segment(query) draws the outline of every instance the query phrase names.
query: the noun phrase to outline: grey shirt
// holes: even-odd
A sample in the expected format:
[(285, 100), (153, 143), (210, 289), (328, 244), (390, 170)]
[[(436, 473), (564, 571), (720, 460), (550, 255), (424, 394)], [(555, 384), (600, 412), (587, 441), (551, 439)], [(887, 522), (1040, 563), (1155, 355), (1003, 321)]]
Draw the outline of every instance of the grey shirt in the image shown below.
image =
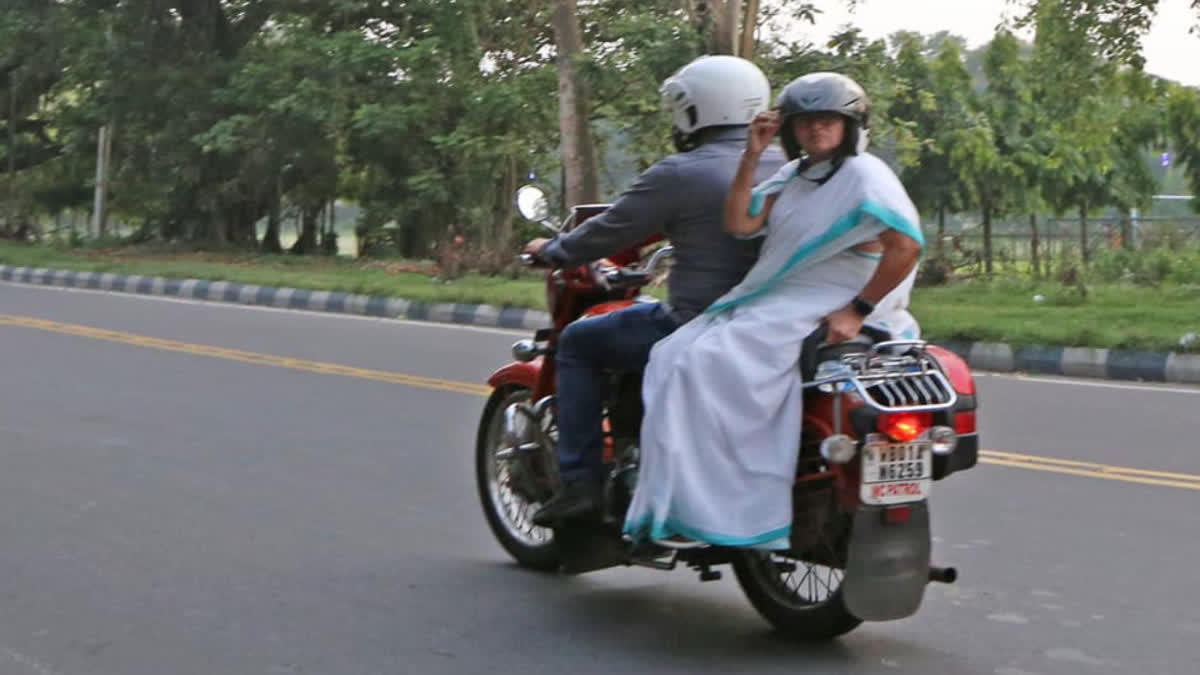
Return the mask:
[[(605, 257), (662, 232), (674, 247), (674, 261), (668, 285), (671, 314), (681, 324), (691, 319), (739, 282), (755, 262), (760, 242), (739, 239), (725, 233), (723, 218), (724, 202), (738, 168), (747, 137), (747, 128), (714, 129), (695, 150), (666, 157), (645, 171), (607, 210), (547, 244), (542, 255), (556, 265), (567, 266), (581, 264)], [(774, 146), (763, 152), (754, 184), (771, 177), (787, 160)]]

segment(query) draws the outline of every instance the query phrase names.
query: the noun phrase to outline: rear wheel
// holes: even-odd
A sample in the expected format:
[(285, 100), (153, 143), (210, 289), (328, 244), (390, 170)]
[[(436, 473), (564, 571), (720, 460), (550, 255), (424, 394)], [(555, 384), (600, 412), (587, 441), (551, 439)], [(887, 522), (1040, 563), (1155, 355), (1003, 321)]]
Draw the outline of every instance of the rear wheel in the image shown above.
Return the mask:
[(775, 552), (742, 550), (732, 563), (739, 584), (754, 607), (776, 630), (791, 638), (806, 641), (829, 640), (854, 630), (863, 621), (847, 611), (842, 596), (841, 587), (844, 573), (844, 555), (837, 553), (841, 548), (827, 535), (822, 535), (813, 550), (821, 555), (805, 557), (818, 558), (829, 565), (805, 561)]
[(504, 412), (511, 404), (529, 401), (531, 391), (523, 387), (509, 387), (495, 390), (486, 404), (477, 435), (476, 461), (477, 487), (484, 513), (489, 525), (500, 544), (522, 566), (549, 572), (559, 567), (560, 555), (551, 529), (537, 526), (532, 523), (532, 515), (540, 505), (539, 490), (531, 487), (530, 481), (536, 481), (536, 477), (530, 475), (532, 462), (524, 458), (500, 458), (495, 455), (503, 448)]

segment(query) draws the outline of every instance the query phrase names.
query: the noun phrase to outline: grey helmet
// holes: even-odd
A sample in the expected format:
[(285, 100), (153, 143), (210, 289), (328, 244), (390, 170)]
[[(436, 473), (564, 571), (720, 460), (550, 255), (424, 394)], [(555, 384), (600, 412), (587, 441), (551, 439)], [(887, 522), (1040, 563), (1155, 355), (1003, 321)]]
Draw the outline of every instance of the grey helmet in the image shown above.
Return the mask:
[(791, 118), (808, 114), (825, 113), (839, 113), (847, 119), (845, 139), (838, 153), (839, 159), (856, 154), (866, 149), (870, 114), (870, 101), (864, 89), (852, 79), (841, 74), (829, 72), (809, 73), (795, 79), (784, 88), (777, 100), (777, 105), (783, 118), (780, 133), (781, 142), (790, 160), (801, 156), (801, 149), (791, 130)]

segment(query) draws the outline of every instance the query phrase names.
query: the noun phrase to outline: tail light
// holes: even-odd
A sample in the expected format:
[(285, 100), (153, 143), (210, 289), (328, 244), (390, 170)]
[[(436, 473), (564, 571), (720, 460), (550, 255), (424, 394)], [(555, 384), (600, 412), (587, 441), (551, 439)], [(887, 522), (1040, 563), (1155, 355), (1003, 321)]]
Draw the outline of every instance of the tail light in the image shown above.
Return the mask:
[(933, 425), (933, 418), (932, 413), (924, 412), (900, 412), (880, 415), (877, 421), (877, 430), (897, 442), (911, 442), (920, 436)]
[(976, 424), (976, 412), (973, 410), (954, 413), (954, 428), (956, 433), (960, 435), (976, 433), (977, 429)]

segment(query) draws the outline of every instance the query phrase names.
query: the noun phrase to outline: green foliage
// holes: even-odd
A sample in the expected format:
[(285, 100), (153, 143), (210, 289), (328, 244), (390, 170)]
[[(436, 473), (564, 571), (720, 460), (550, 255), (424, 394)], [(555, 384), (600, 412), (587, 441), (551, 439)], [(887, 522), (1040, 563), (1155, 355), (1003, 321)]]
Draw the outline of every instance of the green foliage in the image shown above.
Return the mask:
[(1105, 282), (1126, 282), (1153, 285), (1169, 282), (1181, 284), (1200, 284), (1200, 248), (1193, 247), (1180, 249), (1157, 248), (1138, 251), (1120, 250), (1103, 250), (1098, 253), (1091, 270), (1095, 279)]
[[(1200, 92), (1173, 85), (1169, 91), (1166, 105), (1168, 113), (1169, 131), (1176, 155), (1181, 163), (1188, 168), (1188, 181), (1192, 194), (1200, 195)], [(1193, 200), (1193, 207), (1200, 213), (1200, 200)]]
[[(552, 3), (503, 0), (246, 0), (215, 2), (192, 0), (9, 0), (0, 11), (0, 222), (3, 227), (90, 206), (98, 127), (115, 128), (110, 204), (114, 213), (149, 239), (255, 247), (257, 223), (294, 214), (305, 224), (302, 250), (316, 250), (321, 208), (335, 199), (353, 200), (363, 208), (358, 228), (365, 252), (426, 256), (451, 225), (479, 247), (510, 248), (521, 224), (512, 207), (512, 192), (532, 175), (555, 194), (560, 171)], [(873, 99), (872, 149), (897, 168), (926, 219), (967, 210), (992, 218), (1038, 211), (1044, 204), (1057, 213), (1140, 208), (1158, 186), (1147, 155), (1169, 145), (1180, 161), (1172, 179), (1200, 189), (1200, 101), (1194, 91), (1165, 85), (1139, 73), (1137, 44), (1157, 6), (1155, 0), (1019, 0), (1021, 22), (1036, 29), (1035, 45), (1024, 45), (1003, 30), (983, 53), (966, 53), (961, 39), (945, 33), (870, 40), (850, 25), (823, 44), (810, 43), (804, 29), (826, 3), (762, 1), (756, 58), (776, 87), (817, 69), (843, 71), (863, 83)], [(580, 65), (592, 93), (592, 120), (609, 159), (611, 193), (624, 187), (635, 172), (670, 152), (668, 119), (661, 111), (657, 89), (664, 77), (712, 46), (713, 19), (697, 2), (600, 0), (578, 4), (586, 49)]]

